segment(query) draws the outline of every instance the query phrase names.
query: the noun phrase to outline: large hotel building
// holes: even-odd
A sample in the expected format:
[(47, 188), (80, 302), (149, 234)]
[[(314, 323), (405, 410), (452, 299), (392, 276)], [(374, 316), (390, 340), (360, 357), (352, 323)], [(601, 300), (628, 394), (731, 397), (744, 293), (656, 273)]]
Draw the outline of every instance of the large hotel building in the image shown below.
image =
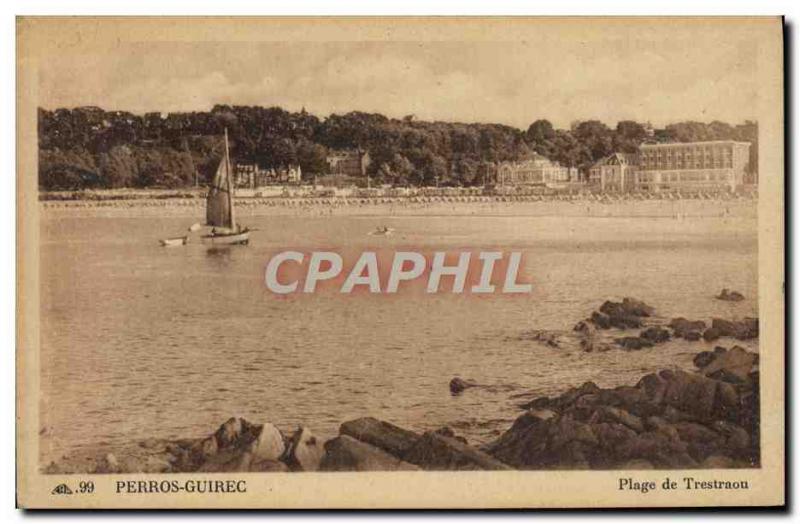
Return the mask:
[(701, 142), (650, 144), (642, 144), (635, 155), (614, 154), (596, 163), (589, 171), (589, 182), (596, 190), (621, 192), (638, 191), (734, 191), (744, 183), (745, 173), (749, 160), (750, 143), (731, 141), (709, 141)]

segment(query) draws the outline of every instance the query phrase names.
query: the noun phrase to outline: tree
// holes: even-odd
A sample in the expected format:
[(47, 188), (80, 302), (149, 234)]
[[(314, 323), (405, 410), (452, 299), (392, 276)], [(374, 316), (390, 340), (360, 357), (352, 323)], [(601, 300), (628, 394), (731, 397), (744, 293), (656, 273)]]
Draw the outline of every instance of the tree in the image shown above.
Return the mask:
[(533, 122), (529, 127), (526, 134), (528, 140), (533, 143), (545, 143), (551, 141), (556, 135), (555, 130), (549, 120), (541, 119)]
[(478, 185), (491, 178), (496, 162), (520, 160), (537, 153), (563, 165), (584, 168), (615, 151), (634, 152), (643, 140), (670, 141), (737, 140), (751, 143), (749, 173), (756, 172), (758, 164), (758, 127), (756, 121), (735, 125), (722, 122), (677, 122), (648, 134), (648, 127), (632, 120), (619, 121), (613, 129), (598, 120), (576, 121), (567, 129), (557, 129), (546, 119), (535, 120), (525, 131), (501, 124), (430, 122), (409, 118), (393, 119), (376, 113), (354, 112), (330, 115), (323, 120), (304, 111), (292, 112), (276, 107), (216, 105), (209, 111), (163, 114), (155, 111), (141, 116), (122, 111), (105, 111), (96, 107), (48, 110), (38, 109), (39, 182), (42, 189), (79, 189), (89, 187), (177, 187), (194, 184), (195, 166), (202, 182), (213, 176), (224, 150), (223, 131), (228, 128), (232, 158), (238, 163), (256, 163), (265, 168), (299, 165), (307, 178), (328, 171), (326, 157), (331, 150), (358, 149), (369, 152), (372, 162), (367, 173), (385, 182), (397, 184), (428, 184)]

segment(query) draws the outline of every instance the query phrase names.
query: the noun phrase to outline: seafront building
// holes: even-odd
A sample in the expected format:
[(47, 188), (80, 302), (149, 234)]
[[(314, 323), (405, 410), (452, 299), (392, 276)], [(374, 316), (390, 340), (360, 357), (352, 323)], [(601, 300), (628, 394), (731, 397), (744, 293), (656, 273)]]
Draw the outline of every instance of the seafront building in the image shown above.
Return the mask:
[(538, 154), (526, 160), (500, 162), (496, 168), (497, 186), (542, 186), (552, 188), (564, 188), (579, 181), (578, 169), (562, 166)]
[(743, 185), (748, 164), (750, 143), (730, 141), (642, 144), (636, 154), (615, 153), (595, 163), (589, 170), (588, 182), (591, 189), (602, 192), (624, 192), (641, 191), (648, 192), (671, 191), (693, 192), (700, 191), (734, 191)]
[(734, 191), (743, 185), (749, 160), (750, 143), (727, 140), (700, 142), (652, 144), (644, 144), (639, 147), (637, 174), (637, 189), (643, 191), (656, 191), (669, 190), (692, 191), (708, 190), (715, 191), (725, 190)]
[(368, 151), (358, 150), (342, 150), (330, 153), (326, 158), (330, 174), (346, 175), (356, 177), (362, 177), (366, 175), (367, 169), (371, 162)]
[(279, 184), (296, 184), (300, 183), (302, 175), (301, 169), (299, 165), (293, 165), (279, 168), (261, 169), (258, 164), (236, 164), (234, 171), (234, 185), (238, 188), (245, 188), (254, 189)]
[(637, 189), (637, 154), (615, 153), (600, 160), (591, 166), (589, 170), (588, 182), (589, 186), (602, 192), (628, 192)]

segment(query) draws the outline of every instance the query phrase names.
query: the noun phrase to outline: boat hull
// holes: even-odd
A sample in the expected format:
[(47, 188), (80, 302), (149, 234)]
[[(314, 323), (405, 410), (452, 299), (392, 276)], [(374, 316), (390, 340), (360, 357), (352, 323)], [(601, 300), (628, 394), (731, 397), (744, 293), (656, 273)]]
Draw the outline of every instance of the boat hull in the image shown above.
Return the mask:
[(188, 240), (187, 236), (182, 237), (164, 239), (160, 240), (161, 245), (165, 247), (181, 246), (186, 244)]
[(215, 245), (247, 245), (249, 241), (250, 230), (245, 230), (234, 233), (219, 233), (202, 236), (202, 241), (204, 244)]

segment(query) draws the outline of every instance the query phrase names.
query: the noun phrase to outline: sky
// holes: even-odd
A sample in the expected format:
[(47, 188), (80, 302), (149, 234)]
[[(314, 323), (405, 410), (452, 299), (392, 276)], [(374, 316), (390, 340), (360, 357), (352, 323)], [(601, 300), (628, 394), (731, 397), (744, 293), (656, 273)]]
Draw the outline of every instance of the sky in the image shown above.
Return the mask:
[(542, 117), (565, 129), (575, 120), (598, 119), (614, 126), (619, 120), (630, 119), (659, 126), (682, 120), (741, 122), (756, 118), (756, 44), (745, 39), (703, 38), (702, 34), (679, 38), (649, 38), (645, 31), (641, 36), (595, 39), (549, 35), (514, 41), (409, 41), (159, 42), (125, 42), (110, 48), (49, 54), (39, 65), (40, 106), (50, 109), (88, 105), (137, 113), (209, 110), (214, 104), (278, 106), (294, 111), (302, 108), (321, 117), (351, 111), (379, 112), (393, 118), (414, 115), (417, 119), (501, 123), (523, 128)]

